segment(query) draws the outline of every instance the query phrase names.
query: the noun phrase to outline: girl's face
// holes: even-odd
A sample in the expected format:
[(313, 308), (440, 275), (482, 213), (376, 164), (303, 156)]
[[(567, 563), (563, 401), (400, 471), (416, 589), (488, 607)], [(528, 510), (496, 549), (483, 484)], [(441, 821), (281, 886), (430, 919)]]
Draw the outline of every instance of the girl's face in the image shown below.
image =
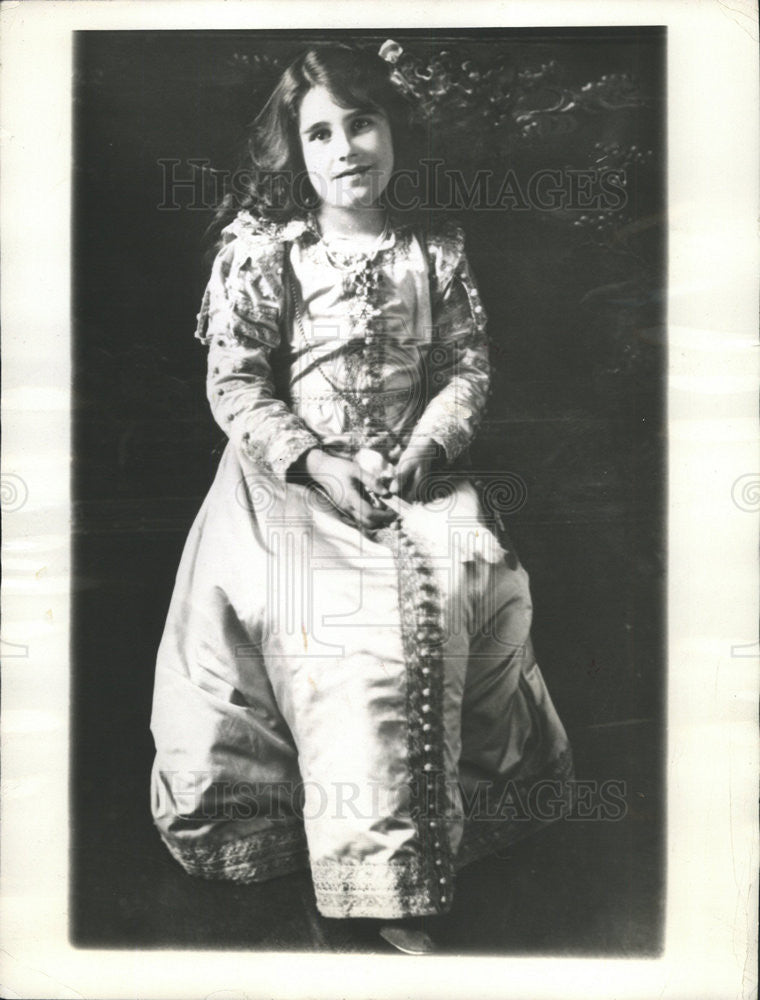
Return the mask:
[(347, 109), (336, 104), (326, 88), (319, 86), (308, 91), (300, 104), (299, 131), (304, 161), (311, 183), (321, 202), (337, 208), (358, 209), (373, 206), (388, 184), (393, 168), (393, 149), (390, 125), (385, 115), (378, 110)]

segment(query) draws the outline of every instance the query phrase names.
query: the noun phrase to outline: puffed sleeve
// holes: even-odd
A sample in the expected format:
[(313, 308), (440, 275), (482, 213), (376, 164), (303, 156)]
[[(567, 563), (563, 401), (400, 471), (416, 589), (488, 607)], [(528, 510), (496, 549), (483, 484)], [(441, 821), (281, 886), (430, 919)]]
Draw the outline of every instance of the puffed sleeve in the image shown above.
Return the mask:
[(431, 248), (431, 265), (437, 280), (433, 281), (432, 311), (434, 335), (429, 368), (431, 398), (415, 428), (413, 438), (430, 437), (443, 447), (450, 463), (470, 445), (484, 413), (490, 389), (490, 367), (485, 312), (464, 251), (464, 236), (458, 228), (451, 239), (441, 241)]
[(199, 314), (196, 335), (208, 348), (207, 393), (213, 417), (243, 455), (284, 480), (291, 465), (305, 452), (321, 442), (275, 393), (270, 362), (271, 352), (281, 343), (280, 317), (282, 305), (282, 288), (277, 279), (277, 252), (283, 249), (233, 238), (218, 252)]

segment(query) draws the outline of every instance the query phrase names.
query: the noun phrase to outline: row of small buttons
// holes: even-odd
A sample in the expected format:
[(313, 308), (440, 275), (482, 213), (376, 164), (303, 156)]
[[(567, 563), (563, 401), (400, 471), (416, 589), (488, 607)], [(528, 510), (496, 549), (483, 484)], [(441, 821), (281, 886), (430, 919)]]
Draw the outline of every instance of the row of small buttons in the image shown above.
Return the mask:
[[(436, 586), (433, 581), (431, 568), (416, 548), (411, 538), (404, 533), (400, 539), (402, 549), (417, 577), (417, 587), (421, 596), (415, 607), (415, 626), (416, 652), (419, 659), (419, 672), (422, 679), (420, 712), (422, 721), (423, 745), (422, 771), (428, 781), (435, 781), (435, 763), (434, 758), (436, 747), (432, 739), (434, 731), (433, 689), (431, 683), (432, 661), (441, 655), (442, 632)], [(445, 866), (445, 850), (438, 833), (438, 820), (432, 818), (427, 820), (428, 834), (427, 840), (432, 850), (434, 868), (438, 871), (439, 901), (442, 906), (448, 903), (448, 877), (441, 871)]]

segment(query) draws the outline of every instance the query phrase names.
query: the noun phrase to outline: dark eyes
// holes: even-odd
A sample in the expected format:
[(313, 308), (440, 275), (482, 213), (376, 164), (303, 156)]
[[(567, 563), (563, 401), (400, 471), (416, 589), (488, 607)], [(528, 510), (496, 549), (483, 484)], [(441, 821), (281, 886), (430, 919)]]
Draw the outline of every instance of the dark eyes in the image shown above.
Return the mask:
[[(373, 125), (373, 119), (367, 116), (357, 116), (351, 120), (350, 127), (352, 133), (357, 134), (365, 130)], [(326, 141), (330, 138), (331, 134), (330, 130), (326, 128), (321, 128), (310, 134), (309, 141), (317, 141), (321, 142)]]

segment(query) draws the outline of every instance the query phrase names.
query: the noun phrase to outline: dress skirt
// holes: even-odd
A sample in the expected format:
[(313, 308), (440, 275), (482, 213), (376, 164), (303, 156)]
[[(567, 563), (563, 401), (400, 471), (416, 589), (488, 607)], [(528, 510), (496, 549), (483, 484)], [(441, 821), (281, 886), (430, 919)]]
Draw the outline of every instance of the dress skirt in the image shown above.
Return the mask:
[(451, 907), (456, 869), (567, 813), (573, 769), (569, 744), (530, 646), (531, 606), (527, 575), (502, 531), (491, 524), (470, 481), (452, 475), (445, 489), (389, 527), (367, 534), (345, 519), (316, 489), (267, 475), (229, 444), (185, 546), (158, 656), (151, 726), (157, 750), (152, 776), (152, 813), (167, 848), (191, 875), (256, 882), (310, 867), (319, 912), (328, 917), (402, 917), (446, 912)]

